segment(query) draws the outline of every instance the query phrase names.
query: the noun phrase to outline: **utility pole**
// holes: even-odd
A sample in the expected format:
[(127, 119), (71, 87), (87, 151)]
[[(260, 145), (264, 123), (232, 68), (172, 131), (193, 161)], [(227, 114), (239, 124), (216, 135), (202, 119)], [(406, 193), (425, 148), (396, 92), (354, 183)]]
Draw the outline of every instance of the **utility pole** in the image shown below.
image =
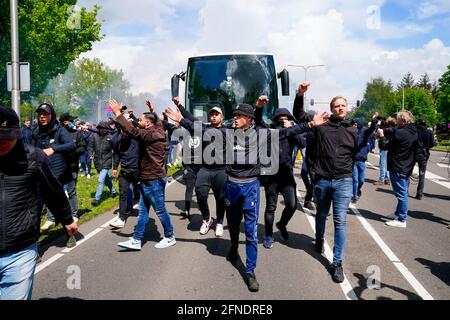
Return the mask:
[(19, 43), (18, 20), (18, 13), (17, 0), (10, 0), (10, 9), (11, 31), (11, 52), (12, 74), (12, 80), (11, 101), (12, 107), (17, 114), (20, 120), (20, 80), (19, 75), (20, 69), (19, 60)]
[[(316, 67), (323, 67), (327, 66), (323, 64), (313, 65), (306, 65), (308, 66), (300, 65), (294, 65), (288, 64), (288, 66), (293, 67), (298, 67), (303, 68), (304, 72), (304, 82), (308, 81), (307, 80), (307, 73), (308, 69)], [(303, 99), (304, 97), (304, 101), (305, 111), (307, 110), (306, 105), (307, 105), (306, 100), (306, 94), (305, 92)]]

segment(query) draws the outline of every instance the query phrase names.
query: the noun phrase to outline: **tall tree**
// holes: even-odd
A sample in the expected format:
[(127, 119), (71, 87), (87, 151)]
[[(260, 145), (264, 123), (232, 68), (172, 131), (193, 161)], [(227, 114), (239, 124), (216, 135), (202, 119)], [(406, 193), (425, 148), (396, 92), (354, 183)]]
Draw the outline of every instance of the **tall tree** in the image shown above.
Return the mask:
[(391, 112), (392, 113), (399, 111), (403, 108), (412, 112), (416, 120), (420, 118), (424, 118), (429, 126), (433, 126), (436, 122), (436, 114), (431, 93), (425, 89), (413, 87), (414, 88), (404, 88), (404, 106), (403, 103), (403, 91), (401, 88), (395, 92), (395, 105)]
[(353, 117), (361, 117), (365, 119), (365, 121), (370, 121), (372, 116), (375, 111), (379, 111), (380, 115), (388, 116), (394, 104), (394, 98), (392, 84), (390, 81), (386, 82), (383, 78), (380, 77), (371, 79), (371, 81), (367, 83), (366, 88), (363, 99), (359, 108), (356, 109), (353, 113)]
[(421, 88), (429, 91), (430, 93), (432, 89), (432, 84), (430, 81), (430, 79), (427, 73), (426, 73), (422, 75), (416, 85), (417, 88)]
[(111, 96), (122, 101), (126, 99), (130, 84), (124, 77), (122, 70), (115, 70), (110, 68), (104, 64), (97, 58), (94, 59), (82, 58), (70, 64), (66, 72), (52, 79), (44, 94), (39, 99), (51, 99), (55, 105), (58, 112), (67, 111), (74, 113), (78, 116), (96, 120), (98, 110), (99, 102), (103, 109)]
[[(77, 58), (80, 53), (91, 50), (92, 43), (99, 40), (103, 37), (100, 33), (101, 24), (95, 19), (100, 8), (96, 5), (91, 13), (84, 8), (74, 10), (77, 0), (22, 0), (18, 2), (19, 28), (20, 61), (30, 62), (31, 72), (31, 92), (22, 94), (22, 98), (26, 100), (43, 92), (49, 80), (66, 70), (69, 64)], [(10, 29), (9, 0), (0, 0), (0, 40), (0, 99), (9, 104), (10, 97), (6, 89), (6, 62), (10, 61), (11, 56), (10, 49)]]
[(402, 80), (398, 86), (397, 85), (397, 89), (406, 88), (411, 88), (415, 86), (415, 81), (411, 73), (409, 71), (402, 79)]
[(446, 124), (450, 122), (450, 65), (449, 65), (446, 72), (440, 77), (438, 81), (439, 83), (439, 87), (437, 95), (437, 111), (439, 115), (440, 120)]

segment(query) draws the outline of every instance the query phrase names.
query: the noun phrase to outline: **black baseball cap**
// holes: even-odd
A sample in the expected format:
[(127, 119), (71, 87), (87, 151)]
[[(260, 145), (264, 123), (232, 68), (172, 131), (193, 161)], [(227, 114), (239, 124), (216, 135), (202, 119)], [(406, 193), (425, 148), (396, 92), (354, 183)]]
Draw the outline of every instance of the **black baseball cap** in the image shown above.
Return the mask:
[(249, 117), (254, 118), (254, 109), (251, 105), (247, 104), (239, 104), (233, 112), (233, 114), (239, 114), (244, 115)]
[(35, 112), (44, 111), (48, 113), (52, 114), (52, 110), (54, 110), (53, 106), (47, 103), (43, 103), (39, 105)]
[(68, 121), (72, 121), (71, 122), (75, 120), (76, 119), (78, 118), (74, 116), (72, 116), (68, 113), (62, 113), (59, 119), (60, 122)]
[(19, 119), (15, 111), (11, 108), (0, 105), (0, 139), (16, 139), (14, 138), (21, 139), (22, 137), (21, 130), (19, 124)]

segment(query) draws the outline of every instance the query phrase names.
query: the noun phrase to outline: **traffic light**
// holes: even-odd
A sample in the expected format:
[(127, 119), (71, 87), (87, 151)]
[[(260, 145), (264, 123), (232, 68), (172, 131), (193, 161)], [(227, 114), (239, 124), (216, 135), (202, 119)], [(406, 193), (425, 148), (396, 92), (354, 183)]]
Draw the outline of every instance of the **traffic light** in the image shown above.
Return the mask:
[(314, 106), (314, 99), (310, 99), (310, 106)]
[(358, 107), (360, 107), (361, 103), (361, 101), (359, 100), (357, 100), (356, 105)]

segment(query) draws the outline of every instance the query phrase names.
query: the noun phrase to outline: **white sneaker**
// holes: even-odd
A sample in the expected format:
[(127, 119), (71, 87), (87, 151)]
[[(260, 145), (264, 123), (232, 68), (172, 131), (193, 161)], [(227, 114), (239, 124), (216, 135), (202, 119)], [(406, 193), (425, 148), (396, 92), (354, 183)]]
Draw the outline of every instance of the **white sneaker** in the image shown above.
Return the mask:
[(111, 223), (110, 224), (111, 227), (118, 228), (123, 228), (125, 225), (125, 221), (118, 217), (118, 218)]
[(216, 237), (222, 237), (223, 235), (223, 225), (221, 224), (217, 224), (216, 226), (215, 233)]
[(139, 240), (137, 240), (132, 237), (127, 241), (118, 243), (117, 245), (120, 247), (132, 250), (141, 250), (141, 241)]
[(89, 174), (87, 174), (86, 178), (89, 179), (91, 179), (91, 175)]
[(40, 229), (42, 230), (40, 231), (46, 231), (54, 227), (55, 227), (55, 222), (47, 220), (44, 224)]
[(386, 224), (386, 225), (394, 227), (406, 228), (406, 221), (402, 222), (397, 219), (393, 220), (390, 221), (384, 223)]
[(133, 208), (134, 209), (139, 210), (140, 208), (140, 204), (138, 203), (134, 205)]
[(211, 227), (214, 221), (214, 219), (212, 218), (210, 218), (209, 221), (203, 220), (202, 226), (201, 226), (200, 230), (200, 234), (203, 235), (207, 234)]
[(160, 242), (155, 245), (155, 248), (160, 249), (167, 248), (176, 244), (176, 240), (174, 236), (173, 236), (169, 238), (164, 237)]

